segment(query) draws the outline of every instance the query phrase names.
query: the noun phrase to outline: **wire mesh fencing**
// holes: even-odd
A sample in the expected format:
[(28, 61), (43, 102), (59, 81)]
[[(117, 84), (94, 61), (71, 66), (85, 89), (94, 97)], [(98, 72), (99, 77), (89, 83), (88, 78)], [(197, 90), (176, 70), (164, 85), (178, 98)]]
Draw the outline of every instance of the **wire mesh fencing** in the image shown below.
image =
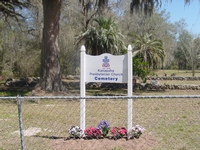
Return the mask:
[[(196, 95), (180, 96), (170, 95), (168, 96), (135, 96), (131, 97), (121, 96), (103, 96), (99, 97), (95, 96), (86, 97), (85, 122), (85, 128), (96, 127), (102, 120), (106, 120), (110, 125), (110, 127), (127, 127), (128, 121), (127, 123), (128, 98), (133, 99), (132, 114), (132, 121), (133, 126), (140, 125), (144, 127), (145, 131), (139, 139), (136, 138), (128, 140), (124, 139), (119, 140), (115, 140), (111, 138), (103, 139), (88, 139), (80, 138), (71, 139), (68, 130), (73, 126), (80, 126), (80, 100), (82, 98), (77, 96), (67, 97), (9, 97), (1, 98), (0, 103), (0, 150), (29, 149), (29, 150), (38, 149), (48, 150), (65, 149), (116, 149), (180, 149), (195, 150), (200, 148), (200, 96)], [(112, 133), (108, 133), (108, 137), (112, 137)]]
[(0, 149), (4, 150), (5, 149), (14, 149), (15, 147), (18, 149), (20, 149), (21, 145), (20, 144), (20, 138), (19, 134), (18, 134), (14, 134), (18, 132), (19, 133), (19, 125), (18, 112), (17, 103), (16, 99), (1, 99), (0, 102)]

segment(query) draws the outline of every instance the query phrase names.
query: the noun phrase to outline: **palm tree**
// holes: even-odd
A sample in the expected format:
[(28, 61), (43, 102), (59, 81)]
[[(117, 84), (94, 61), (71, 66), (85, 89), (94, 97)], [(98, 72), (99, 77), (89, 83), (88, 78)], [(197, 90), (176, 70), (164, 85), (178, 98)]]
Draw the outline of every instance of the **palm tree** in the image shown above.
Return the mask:
[(134, 51), (133, 53), (133, 57), (135, 56), (140, 57), (144, 60), (143, 61), (148, 63), (148, 71), (152, 68), (154, 69), (159, 63), (161, 61), (163, 63), (165, 55), (163, 47), (163, 42), (160, 40), (155, 39), (155, 41), (152, 37), (152, 34), (145, 34), (145, 36), (141, 36), (134, 34), (135, 39), (133, 41), (133, 47)]
[(87, 50), (87, 53), (94, 55), (99, 55), (103, 53), (120, 54), (122, 54), (122, 50), (124, 49), (124, 45), (122, 41), (119, 39), (123, 37), (123, 36), (118, 30), (117, 26), (112, 18), (106, 19), (102, 17), (93, 20), (95, 23), (96, 24), (92, 27), (91, 27), (78, 38), (78, 40), (77, 44), (81, 42), (83, 40)]

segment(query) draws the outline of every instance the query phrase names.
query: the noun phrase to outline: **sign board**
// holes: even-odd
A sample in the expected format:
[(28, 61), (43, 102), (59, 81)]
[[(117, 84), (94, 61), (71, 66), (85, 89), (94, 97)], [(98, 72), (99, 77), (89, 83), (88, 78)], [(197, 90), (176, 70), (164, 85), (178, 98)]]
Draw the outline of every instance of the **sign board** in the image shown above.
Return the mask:
[(128, 70), (127, 54), (123, 55), (116, 56), (106, 53), (104, 53), (104, 54), (96, 56), (87, 55), (86, 53), (85, 58), (86, 63), (85, 72), (85, 82), (100, 82), (119, 83), (127, 83), (128, 81), (127, 68)]

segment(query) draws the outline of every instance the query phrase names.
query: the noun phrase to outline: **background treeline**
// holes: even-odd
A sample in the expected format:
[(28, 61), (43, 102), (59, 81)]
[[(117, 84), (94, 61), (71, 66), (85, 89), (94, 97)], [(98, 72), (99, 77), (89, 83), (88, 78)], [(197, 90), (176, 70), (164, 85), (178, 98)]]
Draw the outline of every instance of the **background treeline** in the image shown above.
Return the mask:
[[(164, 56), (158, 55), (161, 59), (160, 61), (157, 57), (149, 58), (152, 61), (146, 61), (149, 66), (148, 71), (152, 71), (155, 69), (189, 69), (194, 70), (199, 69), (200, 38), (198, 33), (194, 35), (186, 29), (187, 25), (183, 19), (174, 23), (170, 23), (170, 14), (164, 10), (155, 10), (154, 14), (150, 17), (142, 14), (136, 14), (130, 15), (129, 6), (128, 2), (122, 1), (118, 2), (114, 1), (110, 1), (108, 8), (104, 10), (103, 15), (98, 13), (93, 7), (88, 8), (80, 5), (74, 0), (69, 0), (63, 2), (60, 23), (60, 31), (59, 42), (61, 71), (63, 76), (79, 74), (80, 59), (79, 57), (81, 44), (85, 44), (87, 48), (87, 53), (95, 55), (105, 52), (109, 52), (115, 54), (121, 54), (126, 52), (126, 48), (129, 44), (133, 44), (134, 51), (138, 50), (135, 45), (136, 39), (143, 41), (147, 40), (147, 42), (141, 42), (145, 46), (150, 41), (161, 40), (164, 51)], [(19, 14), (24, 14), (25, 18), (20, 18), (18, 21), (10, 19), (6, 21), (0, 18), (0, 75), (1, 75), (7, 78), (12, 77), (18, 77), (39, 76), (40, 72), (42, 39), (43, 17), (42, 3), (39, 1), (32, 1), (34, 8), (19, 10)], [(144, 60), (137, 56), (134, 63), (145, 67)], [(101, 37), (100, 41), (97, 40)]]

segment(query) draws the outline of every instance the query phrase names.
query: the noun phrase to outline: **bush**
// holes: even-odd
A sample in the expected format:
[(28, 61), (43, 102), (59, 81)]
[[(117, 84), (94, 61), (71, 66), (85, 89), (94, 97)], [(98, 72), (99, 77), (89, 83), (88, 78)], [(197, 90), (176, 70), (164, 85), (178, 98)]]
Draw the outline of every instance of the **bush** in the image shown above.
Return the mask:
[(144, 82), (146, 82), (146, 78), (149, 73), (147, 67), (148, 69), (148, 63), (143, 61), (141, 58), (133, 58), (133, 75), (136, 76), (141, 77)]

